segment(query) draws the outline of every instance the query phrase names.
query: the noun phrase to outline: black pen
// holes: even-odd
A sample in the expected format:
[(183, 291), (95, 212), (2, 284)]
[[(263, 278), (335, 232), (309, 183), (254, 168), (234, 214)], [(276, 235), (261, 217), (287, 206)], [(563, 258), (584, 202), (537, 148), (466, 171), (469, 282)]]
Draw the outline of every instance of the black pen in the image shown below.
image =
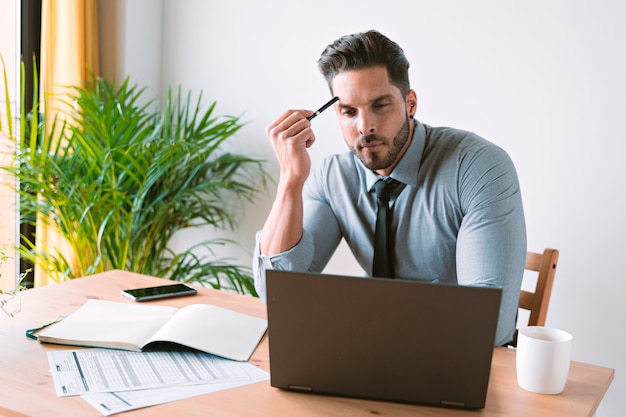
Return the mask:
[(321, 113), (332, 105), (337, 101), (340, 99), (337, 97), (333, 97), (330, 101), (325, 104), (319, 109), (314, 113), (311, 116), (307, 117), (307, 120), (311, 121), (313, 119)]

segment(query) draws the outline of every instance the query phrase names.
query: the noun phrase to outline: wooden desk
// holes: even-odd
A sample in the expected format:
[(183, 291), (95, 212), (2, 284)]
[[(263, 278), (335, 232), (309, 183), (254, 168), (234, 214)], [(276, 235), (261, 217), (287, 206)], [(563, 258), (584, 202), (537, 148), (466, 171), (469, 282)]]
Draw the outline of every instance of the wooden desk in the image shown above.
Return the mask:
[[(370, 416), (375, 415), (398, 416), (563, 416), (572, 417), (593, 415), (614, 377), (614, 370), (573, 361), (565, 390), (562, 394), (553, 396), (533, 394), (518, 387), (516, 380), (514, 349), (495, 348), (491, 376), (485, 410), (473, 411), (380, 402), (288, 392), (272, 388), (268, 381), (224, 391), (124, 413), (129, 416), (182, 416), (186, 417), (225, 416)], [(90, 298), (131, 302), (120, 295), (120, 290), (136, 287), (168, 284), (166, 280), (120, 271), (113, 271), (26, 291), (22, 298), (22, 311), (14, 318), (0, 317), (0, 417), (46, 416), (83, 417), (101, 415), (80, 397), (56, 397), (45, 352), (55, 349), (67, 349), (71, 347), (44, 344), (25, 338), (25, 329), (38, 327), (60, 315), (68, 315)], [(209, 303), (265, 318), (265, 305), (258, 299), (201, 288), (197, 296), (150, 302), (156, 304), (180, 306), (190, 303)], [(249, 361), (265, 370), (269, 370), (268, 344), (266, 335)]]

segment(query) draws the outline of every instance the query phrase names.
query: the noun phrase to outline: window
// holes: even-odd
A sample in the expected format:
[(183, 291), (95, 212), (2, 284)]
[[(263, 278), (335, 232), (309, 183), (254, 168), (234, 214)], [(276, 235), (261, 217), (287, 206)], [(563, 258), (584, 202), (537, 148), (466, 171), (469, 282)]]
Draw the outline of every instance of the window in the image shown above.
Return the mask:
[[(34, 55), (39, 63), (41, 28), (41, 0), (0, 0), (0, 53), (3, 57), (6, 66), (8, 87), (10, 94), (12, 113), (17, 115), (19, 92), (19, 56), (24, 57), (26, 72), (26, 97), (32, 97), (32, 59)], [(18, 234), (15, 192), (11, 189), (11, 180), (0, 174), (0, 245), (5, 248), (15, 244), (20, 233), (32, 236), (35, 229), (21, 227)], [(12, 257), (0, 267), (0, 289), (13, 289), (17, 283), (17, 276), (33, 266), (21, 261), (19, 267), (16, 264), (16, 254), (11, 250), (7, 253)], [(0, 135), (0, 163), (4, 164), (11, 163), (11, 155), (14, 151), (13, 146), (6, 138)], [(32, 272), (21, 284), (27, 286), (32, 286)], [(0, 104), (3, 110), (6, 105), (4, 93), (0, 99)], [(2, 79), (0, 91), (4, 92), (4, 83)], [(3, 121), (3, 128), (6, 128), (6, 121)], [(0, 114), (7, 116), (4, 110)], [(28, 112), (30, 108), (24, 109)]]

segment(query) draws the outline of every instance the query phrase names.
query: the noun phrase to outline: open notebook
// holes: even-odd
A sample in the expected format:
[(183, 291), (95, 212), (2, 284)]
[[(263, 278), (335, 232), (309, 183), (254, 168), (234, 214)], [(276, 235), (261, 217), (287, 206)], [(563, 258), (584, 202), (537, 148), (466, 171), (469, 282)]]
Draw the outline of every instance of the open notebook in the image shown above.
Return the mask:
[(135, 351), (141, 351), (164, 343), (175, 344), (209, 353), (229, 359), (241, 361), (248, 361), (264, 334), (267, 326), (266, 320), (223, 308), (207, 304), (191, 304), (181, 308), (168, 306), (89, 299), (85, 304), (61, 321), (38, 332), (35, 337), (41, 342), (90, 347), (114, 348)]
[(501, 289), (444, 285), (402, 280), (349, 277), (268, 270), (266, 276), (271, 386), (307, 392), (399, 402), (478, 409), (484, 407), (490, 372), (501, 293)]

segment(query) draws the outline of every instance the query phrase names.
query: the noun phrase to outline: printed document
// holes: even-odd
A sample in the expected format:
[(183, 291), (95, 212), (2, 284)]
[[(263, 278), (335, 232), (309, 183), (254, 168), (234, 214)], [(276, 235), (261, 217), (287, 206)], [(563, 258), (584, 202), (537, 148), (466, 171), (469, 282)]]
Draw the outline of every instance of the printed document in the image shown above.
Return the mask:
[(175, 387), (151, 389), (136, 391), (129, 391), (106, 393), (82, 394), (82, 398), (99, 411), (103, 416), (107, 416), (135, 409), (174, 401), (224, 390), (258, 382), (269, 380), (269, 373), (258, 368), (248, 363), (241, 363), (237, 362), (235, 366), (244, 368), (250, 379), (246, 381), (228, 382), (223, 382)]
[(188, 350), (184, 351), (163, 351), (137, 352), (109, 349), (90, 349), (53, 351), (48, 352), (48, 358), (57, 396), (80, 395), (103, 415), (108, 416), (122, 412), (210, 393), (268, 380), (270, 374), (249, 363), (230, 360), (202, 352)]
[(251, 380), (244, 365), (253, 365), (228, 360), (206, 353), (194, 351), (173, 351), (135, 352), (119, 350), (94, 348), (90, 349), (53, 351), (47, 352), (57, 396), (79, 395), (88, 393), (126, 391), (170, 386), (209, 383), (228, 383)]

